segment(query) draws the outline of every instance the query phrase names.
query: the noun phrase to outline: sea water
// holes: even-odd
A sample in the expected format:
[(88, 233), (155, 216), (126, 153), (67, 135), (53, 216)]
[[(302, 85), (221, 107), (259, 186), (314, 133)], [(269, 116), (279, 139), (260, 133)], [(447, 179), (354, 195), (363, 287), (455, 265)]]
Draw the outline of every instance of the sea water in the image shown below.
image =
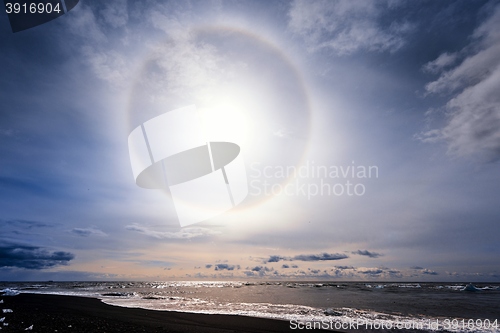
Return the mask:
[(199, 281), (174, 281), (172, 282), (78, 282), (0, 283), (0, 291), (5, 295), (14, 295), (18, 293), (38, 293), (96, 297), (108, 304), (125, 307), (213, 314), (227, 314), (279, 319), (289, 321), (291, 329), (322, 328), (340, 330), (362, 330), (422, 332), (500, 332), (500, 284), (430, 283), (300, 282)]

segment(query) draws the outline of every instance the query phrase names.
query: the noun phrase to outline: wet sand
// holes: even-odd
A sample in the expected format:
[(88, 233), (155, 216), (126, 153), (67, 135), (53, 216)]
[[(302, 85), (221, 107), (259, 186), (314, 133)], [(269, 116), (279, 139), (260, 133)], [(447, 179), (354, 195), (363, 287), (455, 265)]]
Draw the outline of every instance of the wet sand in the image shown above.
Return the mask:
[(15, 296), (0, 296), (3, 301), (0, 305), (0, 309), (10, 309), (14, 312), (0, 313), (0, 318), (5, 317), (4, 322), (9, 326), (3, 326), (0, 322), (1, 332), (21, 332), (33, 325), (33, 329), (26, 332), (97, 332), (101, 333), (146, 332), (191, 332), (195, 333), (262, 332), (293, 332), (288, 321), (275, 320), (232, 315), (199, 314), (168, 311), (159, 311), (119, 307), (106, 304), (94, 298), (54, 295), (32, 294), (22, 294)]

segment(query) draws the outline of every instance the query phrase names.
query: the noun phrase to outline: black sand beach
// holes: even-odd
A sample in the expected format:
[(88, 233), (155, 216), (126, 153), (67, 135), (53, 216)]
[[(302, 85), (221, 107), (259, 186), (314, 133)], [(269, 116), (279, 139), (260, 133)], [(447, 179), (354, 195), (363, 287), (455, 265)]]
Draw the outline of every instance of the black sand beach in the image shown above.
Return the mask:
[(33, 325), (31, 332), (97, 332), (101, 333), (128, 332), (192, 332), (206, 333), (239, 332), (291, 332), (289, 322), (285, 321), (228, 315), (210, 315), (165, 311), (160, 311), (126, 308), (108, 305), (95, 298), (53, 295), (33, 294), (21, 294), (16, 296), (0, 296), (4, 303), (0, 305), (0, 309), (10, 309), (14, 312), (0, 313), (0, 318), (5, 317), (4, 322), (9, 326), (1, 326), (3, 332), (21, 332)]

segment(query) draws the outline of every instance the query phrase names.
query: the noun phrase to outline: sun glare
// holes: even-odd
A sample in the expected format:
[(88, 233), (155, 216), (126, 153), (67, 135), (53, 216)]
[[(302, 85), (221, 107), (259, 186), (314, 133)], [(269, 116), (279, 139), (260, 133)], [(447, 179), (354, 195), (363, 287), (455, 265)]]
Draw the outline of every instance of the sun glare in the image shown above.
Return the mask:
[[(215, 142), (219, 141), (232, 142), (237, 144), (241, 147), (248, 147), (251, 142), (250, 138), (254, 129), (253, 123), (255, 117), (251, 116), (251, 106), (247, 103), (242, 103), (243, 96), (236, 91), (230, 92), (226, 90), (224, 95), (219, 98), (213, 98), (210, 104), (205, 107), (198, 108), (199, 115), (201, 119), (201, 124), (206, 140)], [(216, 96), (223, 94), (213, 94)]]

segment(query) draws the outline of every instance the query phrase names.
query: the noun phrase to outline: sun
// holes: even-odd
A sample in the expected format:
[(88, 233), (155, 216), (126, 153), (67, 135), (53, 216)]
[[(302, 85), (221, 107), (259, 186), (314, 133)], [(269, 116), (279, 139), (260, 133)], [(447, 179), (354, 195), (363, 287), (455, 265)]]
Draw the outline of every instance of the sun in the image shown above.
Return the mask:
[(230, 142), (238, 144), (241, 147), (248, 147), (251, 143), (250, 139), (254, 130), (254, 125), (255, 117), (251, 118), (251, 106), (243, 101), (244, 98), (235, 91), (230, 92), (230, 95), (226, 89), (226, 96), (220, 98), (212, 99), (210, 105), (197, 108), (199, 116), (201, 120), (201, 125), (203, 133), (207, 142)]

